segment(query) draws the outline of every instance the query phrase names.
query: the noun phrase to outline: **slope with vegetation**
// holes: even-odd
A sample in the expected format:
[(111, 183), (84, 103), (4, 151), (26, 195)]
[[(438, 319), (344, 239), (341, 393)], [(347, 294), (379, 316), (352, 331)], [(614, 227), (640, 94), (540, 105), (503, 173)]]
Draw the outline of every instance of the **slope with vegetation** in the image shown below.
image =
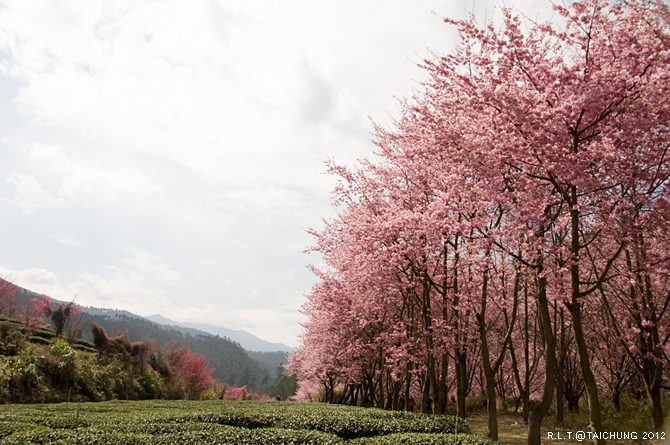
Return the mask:
[(119, 311), (95, 310), (88, 312), (73, 303), (62, 303), (33, 293), (0, 279), (0, 402), (38, 402), (72, 400), (142, 399), (161, 398), (218, 398), (229, 388), (227, 398), (236, 393), (238, 398), (254, 397), (254, 392), (264, 388), (274, 397), (288, 398), (295, 392), (295, 381), (281, 372), (271, 372), (266, 369), (269, 363), (282, 357), (269, 354), (263, 367), (237, 344), (216, 336), (203, 334), (191, 335), (164, 328), (135, 315)]

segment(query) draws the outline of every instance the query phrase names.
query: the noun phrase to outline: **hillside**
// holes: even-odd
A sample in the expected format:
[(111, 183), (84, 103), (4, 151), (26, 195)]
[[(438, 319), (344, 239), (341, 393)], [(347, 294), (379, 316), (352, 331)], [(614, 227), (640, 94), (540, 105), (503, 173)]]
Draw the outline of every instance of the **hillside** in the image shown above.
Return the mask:
[[(83, 313), (79, 315), (69, 330), (87, 341), (92, 341), (93, 337), (89, 327), (91, 322), (95, 322), (104, 328), (109, 336), (122, 332), (127, 332), (129, 341), (154, 340), (162, 347), (173, 341), (206, 358), (208, 363), (214, 370), (212, 377), (224, 384), (238, 386), (246, 386), (252, 390), (262, 390), (275, 384), (278, 377), (277, 368), (285, 362), (287, 353), (283, 352), (257, 354), (248, 352), (234, 341), (196, 329), (165, 326), (126, 311), (101, 308), (82, 307)], [(24, 306), (29, 304), (31, 299), (40, 297), (40, 295), (29, 290), (17, 286), (19, 290), (16, 295), (17, 303)], [(55, 304), (62, 304), (66, 302), (53, 300)]]
[[(116, 331), (127, 332), (130, 340), (134, 341), (150, 339), (156, 340), (159, 344), (165, 346), (172, 340), (207, 358), (209, 365), (214, 368), (213, 377), (222, 383), (237, 386), (247, 385), (250, 389), (259, 390), (272, 384), (274, 375), (264, 369), (238, 344), (233, 342), (228, 339), (195, 330), (191, 333), (184, 333), (172, 328), (159, 325), (141, 317), (122, 311), (108, 311), (104, 314), (97, 310), (87, 311), (80, 316), (82, 322), (86, 324), (93, 321), (104, 327), (107, 332), (111, 333)], [(86, 330), (83, 338), (92, 341), (90, 330)]]

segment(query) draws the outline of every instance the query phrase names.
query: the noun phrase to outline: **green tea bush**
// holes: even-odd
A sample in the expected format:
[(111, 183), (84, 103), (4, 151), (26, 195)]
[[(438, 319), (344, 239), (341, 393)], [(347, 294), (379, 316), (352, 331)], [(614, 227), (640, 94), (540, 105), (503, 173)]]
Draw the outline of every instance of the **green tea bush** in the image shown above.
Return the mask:
[(336, 436), (317, 431), (294, 430), (277, 428), (250, 429), (218, 425), (214, 428), (200, 428), (196, 425), (191, 428), (185, 428), (170, 434), (154, 435), (147, 443), (152, 445), (195, 444), (214, 443), (220, 445), (281, 445), (285, 444), (306, 445), (337, 445), (345, 443)]
[(93, 351), (98, 352), (96, 351), (94, 343), (91, 342), (87, 340), (81, 339), (77, 339), (73, 341), (73, 347), (79, 346), (91, 348)]
[(33, 337), (37, 337), (50, 340), (55, 339), (56, 335), (55, 331), (48, 329), (36, 329), (32, 334)]
[(52, 340), (50, 338), (46, 338), (39, 336), (32, 335), (34, 336), (28, 336), (28, 341), (31, 343), (41, 345), (50, 345), (52, 344)]
[(276, 422), (276, 426), (299, 429), (315, 429), (335, 434), (346, 439), (389, 434), (401, 432), (446, 433), (454, 433), (457, 429), (461, 432), (470, 432), (469, 425), (462, 419), (458, 419), (458, 427), (456, 426), (457, 418), (450, 416), (437, 416), (411, 413), (402, 411), (390, 411), (333, 405), (306, 404), (301, 410), (285, 416), (280, 420)]
[(76, 350), (80, 351), (93, 353), (97, 352), (97, 351), (93, 345), (88, 342), (81, 341), (77, 341), (72, 344), (72, 347)]
[(334, 405), (243, 401), (170, 401), (71, 403), (28, 405), (6, 405), (0, 413), (0, 444), (106, 444), (110, 445), (133, 444), (161, 445), (184, 444), (229, 444), (266, 445), (283, 444), (336, 445), (350, 443), (362, 445), (384, 444), (453, 445), (489, 445), (488, 441), (473, 436), (445, 434), (445, 430), (451, 428), (450, 418)]
[(390, 435), (356, 439), (349, 442), (350, 444), (361, 445), (494, 445), (490, 439), (468, 434), (460, 434), (456, 435), (450, 434), (400, 433)]

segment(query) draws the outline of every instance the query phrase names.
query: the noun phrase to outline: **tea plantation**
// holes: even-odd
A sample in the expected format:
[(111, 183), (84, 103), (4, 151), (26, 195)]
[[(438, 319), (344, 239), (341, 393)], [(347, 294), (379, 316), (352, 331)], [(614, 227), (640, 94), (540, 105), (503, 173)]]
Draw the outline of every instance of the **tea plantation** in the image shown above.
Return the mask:
[(423, 445), (489, 445), (489, 440), (469, 434), (467, 422), (447, 416), (436, 416), (333, 405), (284, 402), (222, 401), (112, 401), (93, 403), (73, 403), (30, 405), (4, 405), (0, 410), (0, 443), (8, 445), (29, 444), (171, 445), (176, 444), (243, 444), (256, 445), (290, 444)]

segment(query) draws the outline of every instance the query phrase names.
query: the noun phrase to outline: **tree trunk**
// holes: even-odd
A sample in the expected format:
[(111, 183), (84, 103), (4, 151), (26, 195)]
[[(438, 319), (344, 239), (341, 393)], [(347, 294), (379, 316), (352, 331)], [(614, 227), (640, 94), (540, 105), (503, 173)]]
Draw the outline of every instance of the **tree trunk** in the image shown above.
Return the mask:
[(400, 380), (393, 382), (393, 389), (392, 410), (395, 410), (394, 411), (398, 409), (398, 405), (400, 396), (401, 386), (401, 382)]
[[(590, 428), (593, 432), (598, 433), (602, 432), (601, 406), (600, 404), (597, 384), (591, 368), (590, 361), (583, 331), (581, 311), (579, 302), (573, 300), (573, 304), (571, 304), (570, 309), (571, 316), (577, 349), (579, 356), (581, 368), (586, 389), (589, 412)], [(596, 435), (594, 441), (595, 445), (605, 445), (605, 440), (601, 439)]]
[(406, 377), (406, 383), (404, 393), (404, 405), (403, 409), (408, 411), (410, 395), (411, 381), (411, 374), (412, 366), (411, 362), (407, 364)]
[(440, 379), (438, 385), (437, 397), (433, 397), (433, 409), (434, 413), (439, 414), (443, 414), (445, 413), (447, 397), (447, 385), (446, 385), (448, 370), (448, 354), (444, 353), (442, 356), (441, 365), (441, 372)]
[(621, 390), (617, 388), (613, 393), (612, 402), (616, 411), (620, 411), (621, 407), (620, 403), (621, 391)]
[(556, 357), (556, 340), (551, 321), (546, 292), (546, 278), (541, 276), (542, 268), (538, 268), (538, 294), (536, 299), (538, 314), (539, 312), (545, 347), (545, 378), (541, 402), (530, 405), (528, 420), (528, 430), (527, 445), (539, 445), (541, 442), (541, 434), (540, 427), (543, 419), (549, 411), (553, 400), (555, 387)]
[(480, 338), (482, 365), (485, 383), (485, 390), (487, 405), (487, 421), (488, 437), (494, 441), (498, 441), (497, 402), (495, 386), (495, 374), (502, 360), (502, 355), (507, 347), (507, 343), (510, 338), (512, 325), (509, 330), (501, 349), (501, 354), (493, 367), (491, 363), (486, 328), (486, 313), (488, 294), (488, 271), (484, 270), (483, 274), (482, 289), (482, 295), (480, 307), (480, 311), (476, 316)]
[(487, 408), (488, 419), (487, 423), (488, 431), (488, 437), (494, 441), (498, 441), (498, 432), (497, 409), (497, 404), (495, 387), (494, 376), (490, 369), (488, 371), (485, 369), (486, 388)]
[(528, 432), (527, 445), (541, 445), (541, 423), (544, 416), (532, 408), (530, 411), (529, 409), (528, 424)]
[[(602, 432), (601, 409), (596, 381), (592, 371), (585, 338), (583, 331), (580, 298), (580, 283), (579, 254), (581, 246), (579, 240), (579, 211), (576, 188), (573, 184), (570, 188), (571, 220), (571, 245), (572, 263), (570, 267), (571, 277), (571, 300), (568, 306), (571, 316), (576, 344), (587, 395), (591, 430), (596, 433)], [(605, 445), (605, 440), (600, 439), (597, 434), (593, 442), (597, 445)]]
[[(561, 306), (560, 315), (560, 336), (559, 357), (556, 375), (556, 423), (559, 424), (563, 422), (564, 418), (565, 401), (564, 392), (564, 372), (566, 348), (565, 341), (564, 314), (563, 309)], [(555, 321), (557, 321), (559, 317), (555, 317)]]
[(464, 419), (466, 416), (466, 396), (468, 383), (467, 368), (466, 360), (467, 356), (464, 351), (459, 351), (456, 355), (457, 391), (457, 416)]
[(427, 413), (428, 401), (429, 396), (430, 398), (431, 384), (431, 378), (427, 378), (425, 382), (424, 387), (422, 393), (421, 405), (420, 406), (419, 411), (423, 413)]
[(648, 394), (650, 402), (651, 408), (651, 414), (654, 427), (655, 431), (661, 431), (663, 426), (663, 411), (661, 395), (661, 390), (660, 385), (654, 385), (649, 389)]

